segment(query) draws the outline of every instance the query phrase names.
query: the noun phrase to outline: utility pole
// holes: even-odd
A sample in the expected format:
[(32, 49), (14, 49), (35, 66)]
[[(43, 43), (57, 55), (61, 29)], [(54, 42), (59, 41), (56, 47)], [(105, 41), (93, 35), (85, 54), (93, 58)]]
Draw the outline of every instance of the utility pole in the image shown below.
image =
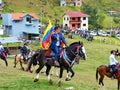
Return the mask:
[(40, 16), (41, 26), (42, 28), (42, 11), (43, 7), (41, 5), (40, 8)]

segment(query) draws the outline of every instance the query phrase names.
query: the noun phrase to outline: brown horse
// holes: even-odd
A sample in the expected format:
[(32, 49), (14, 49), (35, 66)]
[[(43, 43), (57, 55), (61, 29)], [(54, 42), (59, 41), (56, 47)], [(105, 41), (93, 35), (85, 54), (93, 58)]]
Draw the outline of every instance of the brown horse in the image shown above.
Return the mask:
[(15, 69), (18, 62), (19, 64), (20, 62), (21, 69), (24, 70), (23, 63), (25, 64), (29, 64), (28, 63), (34, 53), (34, 51), (29, 51), (27, 55), (27, 59), (26, 63), (24, 62), (23, 57), (21, 53), (15, 55), (14, 66)]
[[(112, 76), (111, 72), (110, 67), (109, 67), (105, 65), (102, 65), (98, 67), (96, 71), (96, 80), (98, 80), (98, 72), (100, 76), (99, 81), (99, 85), (103, 84), (101, 85), (104, 86), (103, 80), (104, 78), (104, 76), (106, 76), (110, 78), (112, 77)], [(119, 63), (116, 67), (116, 73), (115, 74), (116, 78), (114, 79), (117, 79), (118, 83), (118, 90), (120, 90), (119, 86), (120, 88), (120, 65)]]

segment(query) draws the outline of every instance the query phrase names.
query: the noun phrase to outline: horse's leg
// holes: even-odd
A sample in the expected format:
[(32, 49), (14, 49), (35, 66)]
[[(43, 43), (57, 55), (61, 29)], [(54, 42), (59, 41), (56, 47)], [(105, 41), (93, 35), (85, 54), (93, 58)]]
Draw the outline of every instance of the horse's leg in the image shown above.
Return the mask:
[(104, 79), (104, 75), (100, 75), (99, 82), (99, 86), (101, 83), (103, 87), (104, 86), (103, 79)]
[(16, 60), (17, 55), (16, 54), (14, 62), (14, 66), (12, 67), (16, 68), (17, 61)]
[(56, 74), (57, 78), (59, 76), (58, 72), (58, 68), (56, 67), (55, 66)]
[(8, 65), (8, 63), (6, 59), (4, 60), (6, 65), (7, 67)]
[(22, 65), (22, 61), (20, 59), (20, 65), (22, 70), (24, 71), (24, 67)]
[(118, 90), (120, 90), (120, 79), (118, 79)]
[[(75, 74), (73, 70), (71, 69), (73, 68), (69, 68), (67, 71), (67, 78), (64, 80), (68, 81), (72, 80), (71, 79), (74, 75)], [(69, 78), (69, 70), (72, 74)]]
[(60, 72), (58, 84), (59, 88), (61, 85), (61, 80), (63, 73), (63, 69), (64, 68), (60, 67)]
[(46, 75), (48, 76), (48, 80), (51, 86), (52, 84), (53, 86), (52, 78), (51, 80), (50, 74), (51, 66), (50, 65), (46, 65)]
[(37, 70), (36, 71), (37, 74), (35, 80), (34, 78), (34, 82), (37, 82), (39, 79), (39, 74), (41, 70), (44, 66), (44, 64), (42, 65), (39, 64), (39, 66)]

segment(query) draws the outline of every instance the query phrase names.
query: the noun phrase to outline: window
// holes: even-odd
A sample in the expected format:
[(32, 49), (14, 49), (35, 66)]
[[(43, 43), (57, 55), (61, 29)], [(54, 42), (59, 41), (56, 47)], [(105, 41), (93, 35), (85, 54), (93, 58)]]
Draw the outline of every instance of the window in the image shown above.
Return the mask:
[(74, 16), (72, 19), (73, 20), (75, 20)]
[(86, 20), (86, 17), (83, 17), (83, 20)]
[(68, 22), (69, 20), (69, 18), (67, 17)]
[(31, 17), (27, 17), (26, 19), (26, 23), (27, 22), (31, 23)]
[(78, 17), (78, 21), (81, 21), (81, 19), (82, 18)]
[(86, 24), (83, 24), (83, 26), (86, 26)]
[(65, 16), (64, 19), (65, 20), (66, 20)]
[(72, 27), (75, 27), (75, 24), (72, 24)]

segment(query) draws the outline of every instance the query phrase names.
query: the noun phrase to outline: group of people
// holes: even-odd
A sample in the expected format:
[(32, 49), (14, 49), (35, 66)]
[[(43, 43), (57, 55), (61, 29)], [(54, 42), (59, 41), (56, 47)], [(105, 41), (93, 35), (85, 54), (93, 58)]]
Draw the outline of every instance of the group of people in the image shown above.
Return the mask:
[[(61, 47), (61, 42), (63, 42), (67, 47), (67, 43), (65, 39), (61, 33), (60, 28), (61, 27), (57, 26), (54, 28), (54, 32), (52, 34), (51, 39), (51, 43), (49, 48), (55, 53), (55, 63), (54, 61), (55, 65), (59, 66), (59, 61), (58, 63), (59, 57), (59, 50)], [(110, 52), (111, 54), (109, 58), (110, 65), (112, 69), (112, 78), (114, 78), (114, 76), (116, 69), (115, 68), (118, 63), (118, 62), (115, 58), (115, 50), (113, 50)], [(23, 57), (24, 62), (26, 62), (26, 57), (29, 50), (29, 48), (27, 44), (25, 43), (24, 45), (20, 50)], [(2, 53), (4, 49), (1, 42), (0, 43), (0, 56), (1, 54)], [(85, 53), (85, 55), (86, 55), (84, 46), (82, 44), (83, 53)]]

